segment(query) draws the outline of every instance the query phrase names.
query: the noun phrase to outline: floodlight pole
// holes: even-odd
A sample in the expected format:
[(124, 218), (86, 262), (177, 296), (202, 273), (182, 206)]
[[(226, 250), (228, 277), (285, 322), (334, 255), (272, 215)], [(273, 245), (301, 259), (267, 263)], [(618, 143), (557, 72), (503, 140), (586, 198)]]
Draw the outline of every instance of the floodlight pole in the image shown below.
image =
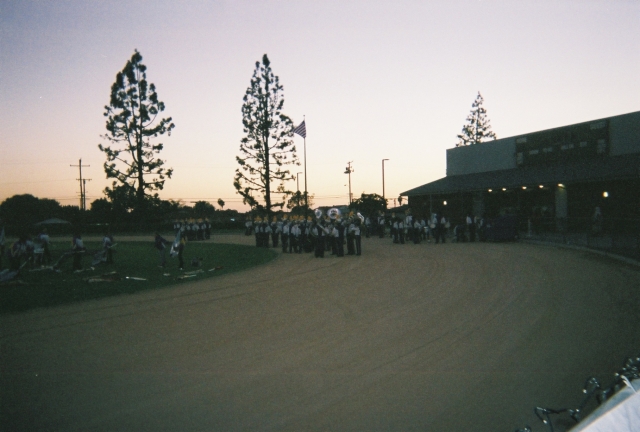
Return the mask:
[(384, 162), (390, 160), (388, 159), (382, 159), (382, 182), (383, 192), (382, 196), (385, 202), (385, 207), (386, 207), (385, 188), (385, 177), (384, 166)]

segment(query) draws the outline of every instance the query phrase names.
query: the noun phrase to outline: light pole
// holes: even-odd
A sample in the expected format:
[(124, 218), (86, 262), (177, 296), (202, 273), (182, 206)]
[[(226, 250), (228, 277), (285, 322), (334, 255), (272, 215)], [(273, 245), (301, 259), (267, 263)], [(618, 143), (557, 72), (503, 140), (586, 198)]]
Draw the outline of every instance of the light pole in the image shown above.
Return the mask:
[(390, 160), (388, 159), (382, 159), (382, 180), (383, 194), (382, 196), (385, 201), (385, 205), (386, 207), (385, 189), (385, 183), (384, 166), (384, 162)]
[(351, 186), (351, 178), (350, 176), (353, 171), (354, 173), (354, 169), (351, 166), (352, 161), (351, 161), (349, 162), (348, 163), (345, 171), (346, 172), (344, 173), (349, 175), (349, 203), (350, 205), (352, 201)]
[(302, 172), (298, 172), (296, 176), (297, 182), (297, 191), (300, 192), (299, 181), (299, 174), (303, 173)]

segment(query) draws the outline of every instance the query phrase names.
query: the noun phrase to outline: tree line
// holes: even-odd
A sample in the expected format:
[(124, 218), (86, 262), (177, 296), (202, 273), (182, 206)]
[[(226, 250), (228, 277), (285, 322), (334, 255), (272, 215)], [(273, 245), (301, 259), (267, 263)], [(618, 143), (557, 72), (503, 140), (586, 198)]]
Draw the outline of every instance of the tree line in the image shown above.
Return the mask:
[[(94, 201), (89, 212), (91, 220), (106, 223), (117, 221), (149, 223), (184, 213), (202, 214), (204, 209), (211, 212), (208, 202), (197, 203), (192, 211), (179, 202), (160, 200), (158, 192), (163, 190), (166, 180), (172, 177), (173, 171), (160, 156), (165, 144), (161, 140), (164, 135), (170, 136), (175, 126), (172, 117), (164, 117), (165, 104), (160, 100), (154, 84), (148, 82), (142, 56), (136, 49), (111, 86), (109, 103), (104, 109), (106, 131), (98, 148), (106, 157), (103, 167), (107, 179), (112, 179), (112, 184), (103, 190), (105, 197)], [(286, 188), (287, 181), (296, 179), (287, 167), (300, 165), (293, 140), (294, 134), (294, 121), (284, 113), (284, 90), (278, 76), (274, 74), (268, 57), (265, 53), (261, 60), (256, 62), (254, 71), (242, 100), (241, 110), (244, 137), (240, 140), (239, 155), (235, 158), (238, 165), (233, 180), (234, 188), (253, 212), (269, 217), (276, 211), (287, 209), (295, 213), (307, 213), (313, 204), (313, 196), (306, 192), (294, 192)], [(482, 105), (482, 97), (479, 92), (456, 146), (476, 144), (491, 138), (496, 139)], [(81, 214), (65, 208), (75, 206), (56, 206), (54, 200), (43, 200), (25, 195), (9, 198), (0, 206), (8, 221), (16, 215), (15, 208), (34, 206), (47, 210), (48, 217), (62, 215), (69, 219), (80, 218)], [(376, 194), (363, 194), (360, 201), (355, 204), (378, 207), (380, 198)], [(32, 212), (28, 220), (41, 218), (45, 213)], [(224, 200), (217, 203), (223, 208)]]
[(169, 227), (168, 222), (174, 220), (208, 219), (215, 228), (224, 228), (233, 229), (242, 227), (242, 217), (236, 210), (224, 209), (224, 200), (218, 200), (218, 208), (206, 201), (196, 201), (192, 207), (176, 201), (152, 200), (146, 206), (147, 215), (142, 222), (129, 208), (119, 205), (117, 200), (113, 201), (103, 198), (94, 201), (90, 210), (82, 210), (76, 205), (61, 205), (57, 200), (37, 198), (29, 194), (13, 195), (0, 203), (0, 227), (6, 227), (8, 235), (15, 236), (32, 233), (35, 225), (49, 219), (56, 218), (68, 223), (42, 225), (53, 233), (69, 233), (72, 229), (84, 232), (93, 232), (102, 234), (108, 229), (114, 232), (146, 232)]

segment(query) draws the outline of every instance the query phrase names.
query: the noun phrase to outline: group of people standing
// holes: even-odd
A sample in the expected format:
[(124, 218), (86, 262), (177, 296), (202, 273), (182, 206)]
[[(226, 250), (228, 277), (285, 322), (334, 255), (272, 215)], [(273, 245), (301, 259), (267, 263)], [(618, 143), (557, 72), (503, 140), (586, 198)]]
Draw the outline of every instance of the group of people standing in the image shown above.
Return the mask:
[[(429, 217), (415, 217), (409, 213), (407, 214), (402, 214), (398, 216), (392, 214), (390, 225), (391, 235), (393, 242), (403, 244), (406, 242), (412, 242), (415, 244), (425, 241), (430, 242), (432, 238), (436, 244), (441, 243), (445, 243), (452, 227), (450, 220), (443, 213), (434, 213)], [(483, 231), (484, 227), (484, 219), (480, 217), (476, 217), (469, 213), (465, 219), (465, 223), (458, 224), (453, 227), (453, 235), (452, 240), (458, 242), (475, 242), (478, 233)], [(384, 225), (384, 216), (380, 215), (378, 220), (379, 224)], [(381, 231), (381, 237), (384, 237), (384, 227)]]
[(180, 232), (182, 237), (186, 238), (188, 241), (207, 240), (211, 238), (211, 222), (207, 219), (189, 219), (191, 220), (174, 221), (173, 225), (174, 231), (176, 234)]
[(245, 226), (245, 235), (255, 234), (256, 247), (282, 247), (282, 253), (299, 253), (315, 251), (315, 256), (322, 257), (326, 251), (338, 257), (345, 256), (344, 246), (347, 245), (347, 255), (362, 255), (362, 238), (377, 234), (381, 238), (387, 237), (387, 226), (389, 230), (389, 236), (395, 244), (430, 242), (434, 240), (435, 244), (444, 243), (452, 233), (452, 240), (457, 242), (476, 241), (484, 227), (484, 220), (471, 214), (467, 215), (463, 223), (453, 226), (448, 218), (443, 213), (434, 213), (429, 216), (417, 217), (408, 212), (404, 213), (392, 213), (389, 218), (383, 211), (375, 217), (354, 216), (352, 212), (348, 217), (344, 218), (338, 215), (315, 218), (292, 215), (288, 216), (275, 217), (270, 221), (266, 218), (247, 219)]
[(251, 235), (252, 231), (255, 235), (257, 247), (272, 247), (277, 248), (281, 243), (282, 253), (307, 253), (314, 252), (315, 257), (324, 257), (325, 251), (338, 257), (345, 257), (344, 245), (347, 244), (347, 255), (362, 255), (362, 244), (361, 239), (363, 231), (363, 224), (361, 219), (352, 215), (347, 218), (317, 218), (298, 216), (294, 215), (289, 217), (285, 215), (279, 219), (274, 217), (272, 221), (258, 217), (253, 222), (249, 219), (246, 224), (245, 235)]

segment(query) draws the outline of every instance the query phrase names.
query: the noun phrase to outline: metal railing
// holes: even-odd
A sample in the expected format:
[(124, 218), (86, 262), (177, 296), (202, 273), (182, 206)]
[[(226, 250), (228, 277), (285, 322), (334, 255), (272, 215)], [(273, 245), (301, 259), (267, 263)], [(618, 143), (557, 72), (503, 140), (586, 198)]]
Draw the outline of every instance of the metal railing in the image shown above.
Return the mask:
[[(631, 380), (640, 379), (640, 354), (636, 357), (631, 357), (626, 359), (621, 369), (614, 373), (614, 377), (611, 383), (607, 387), (603, 387), (595, 377), (591, 377), (587, 379), (583, 388), (582, 392), (584, 396), (577, 408), (566, 408), (558, 409), (539, 407), (534, 407), (534, 413), (544, 426), (548, 432), (555, 432), (554, 425), (554, 419), (560, 419), (562, 415), (567, 415), (576, 424), (581, 420), (588, 403), (594, 396), (598, 406), (605, 402), (621, 389), (626, 386), (631, 386)], [(530, 426), (515, 430), (515, 432), (534, 432)]]
[(616, 253), (640, 260), (640, 219), (626, 218), (613, 218), (605, 219), (599, 222), (594, 221), (590, 218), (540, 218), (542, 219), (520, 221), (519, 226), (520, 238), (525, 239), (579, 246)]

